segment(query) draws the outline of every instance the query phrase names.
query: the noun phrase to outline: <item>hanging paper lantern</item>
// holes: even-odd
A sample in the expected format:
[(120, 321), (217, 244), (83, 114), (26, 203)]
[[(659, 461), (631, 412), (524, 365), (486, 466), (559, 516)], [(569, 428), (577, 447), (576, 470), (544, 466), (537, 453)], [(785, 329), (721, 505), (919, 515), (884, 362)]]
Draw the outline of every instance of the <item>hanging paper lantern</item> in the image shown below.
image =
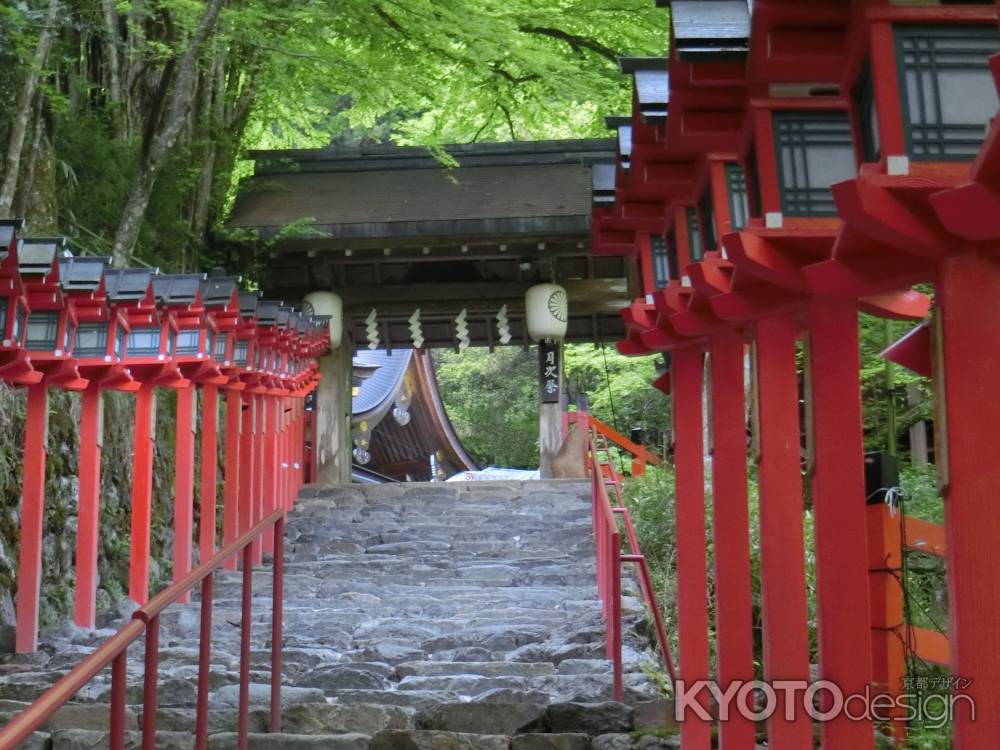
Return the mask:
[(536, 341), (547, 339), (561, 340), (566, 336), (568, 320), (568, 301), (565, 289), (556, 284), (540, 284), (530, 288), (526, 293), (525, 302), (528, 332), (531, 338)]
[(343, 319), (343, 305), (341, 297), (333, 292), (318, 291), (308, 294), (303, 301), (303, 312), (308, 315), (330, 316), (329, 324), (330, 330), (330, 348), (335, 349), (339, 347), (342, 339)]

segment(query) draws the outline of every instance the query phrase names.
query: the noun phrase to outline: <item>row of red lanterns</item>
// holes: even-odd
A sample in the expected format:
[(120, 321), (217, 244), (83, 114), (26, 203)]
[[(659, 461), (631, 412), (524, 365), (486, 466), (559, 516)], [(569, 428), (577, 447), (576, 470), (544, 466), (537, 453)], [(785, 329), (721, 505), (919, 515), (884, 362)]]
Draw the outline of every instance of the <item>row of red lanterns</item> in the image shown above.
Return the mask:
[[(174, 578), (182, 577), (192, 565), (196, 390), (201, 392), (200, 558), (205, 559), (216, 551), (216, 462), (203, 457), (217, 455), (219, 389), (226, 398), (226, 446), (223, 542), (230, 541), (276, 507), (287, 507), (306, 477), (307, 433), (315, 429), (304, 403), (320, 379), (316, 359), (330, 346), (328, 318), (302, 312), (240, 289), (238, 277), (197, 274), (166, 275), (149, 268), (112, 269), (108, 258), (72, 255), (64, 238), (25, 238), (20, 220), (0, 220), (0, 381), (27, 388), (17, 610), (16, 650), (24, 653), (37, 648), (49, 387), (81, 392), (80, 485), (76, 571), (75, 623), (86, 628), (94, 626), (99, 522), (100, 461), (103, 432), (102, 392), (116, 390), (136, 393), (129, 596), (140, 604), (148, 600), (156, 388), (172, 388), (177, 395), (175, 460)], [(270, 537), (253, 550), (256, 562), (274, 544)]]

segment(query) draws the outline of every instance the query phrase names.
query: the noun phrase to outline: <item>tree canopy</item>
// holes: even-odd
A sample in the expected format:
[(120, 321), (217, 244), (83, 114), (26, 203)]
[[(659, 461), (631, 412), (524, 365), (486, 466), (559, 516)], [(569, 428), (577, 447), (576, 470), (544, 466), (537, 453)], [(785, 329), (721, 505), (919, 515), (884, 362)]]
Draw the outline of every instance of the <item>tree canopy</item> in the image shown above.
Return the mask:
[(249, 169), (240, 158), (248, 148), (313, 147), (368, 139), (426, 146), (438, 152), (445, 143), (591, 136), (602, 132), (602, 115), (628, 106), (628, 81), (617, 73), (616, 55), (659, 52), (665, 37), (665, 16), (646, 0), (339, 0), (245, 0), (20, 0), (0, 7), (0, 97), (11, 104), (0, 113), (0, 143), (6, 144), (0, 167), (0, 215), (27, 215), (32, 229), (68, 232), (87, 249), (114, 254), (119, 263), (137, 257), (175, 271), (219, 261), (211, 253), (212, 231), (223, 223), (236, 180)]

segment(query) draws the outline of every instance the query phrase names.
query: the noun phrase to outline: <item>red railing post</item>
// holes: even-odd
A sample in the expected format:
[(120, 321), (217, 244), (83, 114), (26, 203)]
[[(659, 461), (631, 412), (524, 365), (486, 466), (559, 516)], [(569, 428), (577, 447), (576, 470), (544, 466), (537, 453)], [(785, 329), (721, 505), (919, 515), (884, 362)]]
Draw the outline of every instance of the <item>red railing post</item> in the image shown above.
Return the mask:
[(250, 677), (251, 620), (252, 612), (253, 551), (249, 543), (243, 548), (242, 555), (243, 573), (240, 654), (240, 673), (238, 719), (238, 750), (245, 750), (248, 746), (248, 724)]
[[(711, 415), (712, 425), (712, 486), (715, 581), (717, 672), (721, 690), (736, 681), (754, 680), (754, 656), (748, 495), (747, 488), (747, 455), (744, 387), (744, 342), (735, 331), (723, 330), (713, 335), (710, 342)], [(754, 750), (756, 725), (737, 711), (731, 711), (729, 721), (720, 722), (719, 733), (722, 746), (738, 750)]]
[[(871, 618), (868, 585), (863, 433), (862, 428), (858, 316), (856, 303), (815, 299), (810, 306), (810, 361), (815, 461), (813, 484), (820, 678), (834, 682), (847, 695), (861, 695), (872, 681)], [(853, 719), (844, 714), (820, 723), (824, 748), (831, 750), (861, 750), (874, 747), (874, 729), (871, 719)]]
[[(623, 698), (622, 632), (621, 619), (621, 546), (620, 534), (616, 526), (612, 532), (609, 528), (609, 538), (611, 549), (608, 556), (610, 585), (609, 597), (610, 601), (608, 629), (610, 650), (609, 656), (613, 666), (613, 691), (615, 700), (621, 702)], [(613, 517), (610, 522), (615, 523)]]
[(74, 612), (74, 622), (78, 627), (91, 628), (95, 625), (95, 612), (99, 539), (99, 529), (102, 432), (101, 417), (101, 391), (99, 386), (92, 384), (83, 392), (81, 402), (81, 421), (79, 445), (79, 502), (76, 553), (76, 582)]
[(42, 569), (42, 546), (44, 523), (45, 481), (48, 423), (48, 390), (44, 382), (27, 387), (27, 408), (24, 435), (21, 523), (20, 527), (15, 647), (16, 653), (29, 653), (37, 650), (38, 614)]
[(207, 384), (202, 387), (202, 421), (200, 482), (199, 563), (207, 560), (214, 555), (216, 547), (216, 512), (218, 469), (218, 385)]
[(152, 482), (154, 447), (154, 437), (155, 386), (151, 383), (143, 383), (137, 392), (135, 401), (134, 454), (132, 480), (132, 499), (129, 598), (141, 605), (148, 600), (148, 580), (152, 503)]
[[(173, 582), (179, 581), (191, 570), (193, 530), (194, 445), (196, 391), (192, 385), (176, 390), (176, 424), (175, 447), (173, 570)], [(190, 595), (186, 592), (179, 601), (186, 603), (190, 601)]]
[(195, 740), (195, 750), (203, 750), (207, 747), (209, 702), (211, 663), (211, 641), (214, 574), (209, 574), (202, 580), (200, 613), (199, 652), (199, 666), (197, 692), (197, 702)]
[[(802, 487), (796, 344), (796, 323), (789, 314), (760, 320), (756, 325), (757, 363), (761, 456), (759, 472), (760, 513), (761, 582), (764, 640), (764, 680), (809, 680), (809, 650), (802, 507)], [(767, 723), (770, 745), (777, 750), (797, 750), (812, 747), (812, 724), (800, 705), (787, 705), (779, 698), (779, 705)], [(786, 708), (795, 716), (792, 720), (784, 719)]]
[(142, 750), (156, 750), (156, 727), (159, 637), (159, 616), (155, 615), (146, 623), (145, 636), (145, 650), (143, 692), (142, 737)]
[[(242, 452), (242, 395), (238, 389), (233, 388), (226, 391), (225, 460), (224, 476), (223, 547), (230, 545), (239, 535), (240, 486), (242, 481), (240, 459)], [(236, 570), (237, 561), (234, 556), (225, 562), (226, 570)]]
[(284, 535), (285, 519), (282, 515), (275, 523), (273, 529), (274, 543), (273, 558), (272, 609), (271, 667), (270, 726), (271, 732), (281, 732), (281, 690), (282, 668), (283, 616), (283, 579)]
[[(681, 679), (688, 685), (709, 678), (707, 572), (705, 521), (705, 492), (702, 403), (703, 357), (699, 349), (681, 349), (673, 353), (673, 408), (676, 440), (675, 455), (678, 620)], [(686, 750), (708, 750), (711, 739), (711, 724), (690, 711), (681, 725), (681, 740)]]
[(123, 649), (114, 659), (112, 663), (112, 677), (110, 707), (109, 738), (109, 750), (125, 750), (125, 743), (127, 672), (127, 649)]
[(995, 746), (1000, 727), (1000, 650), (997, 646), (997, 629), (1000, 622), (1000, 576), (995, 575), (997, 541), (1000, 537), (1000, 508), (996, 502), (1000, 482), (1000, 462), (996, 457), (997, 431), (1000, 424), (1000, 400), (995, 392), (1000, 378), (1000, 304), (1000, 264), (981, 250), (971, 250), (943, 262), (936, 288), (940, 309), (935, 366), (938, 396), (944, 400), (937, 425), (944, 439), (938, 441), (938, 464), (943, 474), (951, 673), (972, 683), (962, 692), (975, 703), (975, 721), (968, 704), (960, 700), (953, 725), (953, 740), (956, 750), (969, 750)]

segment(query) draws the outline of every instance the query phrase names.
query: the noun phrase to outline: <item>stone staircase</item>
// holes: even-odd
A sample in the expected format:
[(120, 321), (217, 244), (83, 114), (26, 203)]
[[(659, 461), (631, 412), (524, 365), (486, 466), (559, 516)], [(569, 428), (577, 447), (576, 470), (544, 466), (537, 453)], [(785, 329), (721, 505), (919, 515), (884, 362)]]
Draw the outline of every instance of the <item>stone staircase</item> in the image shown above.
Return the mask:
[[(557, 482), (365, 485), (336, 488), (307, 488), (287, 523), (285, 579), (282, 734), (268, 735), (271, 570), (255, 571), (250, 747), (400, 750), (647, 750), (677, 746), (669, 731), (669, 710), (644, 670), (658, 663), (641, 631), (643, 619), (635, 585), (625, 580), (625, 704), (612, 702), (610, 663), (603, 658), (604, 628), (595, 587), (588, 483)], [(158, 748), (191, 748), (195, 717), (199, 606), (174, 605), (161, 616)], [(241, 574), (229, 572), (216, 576), (209, 748), (236, 748)], [(65, 628), (45, 633), (39, 654), (0, 659), (0, 721), (5, 720), (67, 671), (124, 620), (125, 613), (107, 628), (96, 632)], [(65, 750), (106, 747), (110, 675), (107, 669), (24, 746)], [(130, 648), (128, 716), (137, 743), (142, 709), (142, 644)]]

